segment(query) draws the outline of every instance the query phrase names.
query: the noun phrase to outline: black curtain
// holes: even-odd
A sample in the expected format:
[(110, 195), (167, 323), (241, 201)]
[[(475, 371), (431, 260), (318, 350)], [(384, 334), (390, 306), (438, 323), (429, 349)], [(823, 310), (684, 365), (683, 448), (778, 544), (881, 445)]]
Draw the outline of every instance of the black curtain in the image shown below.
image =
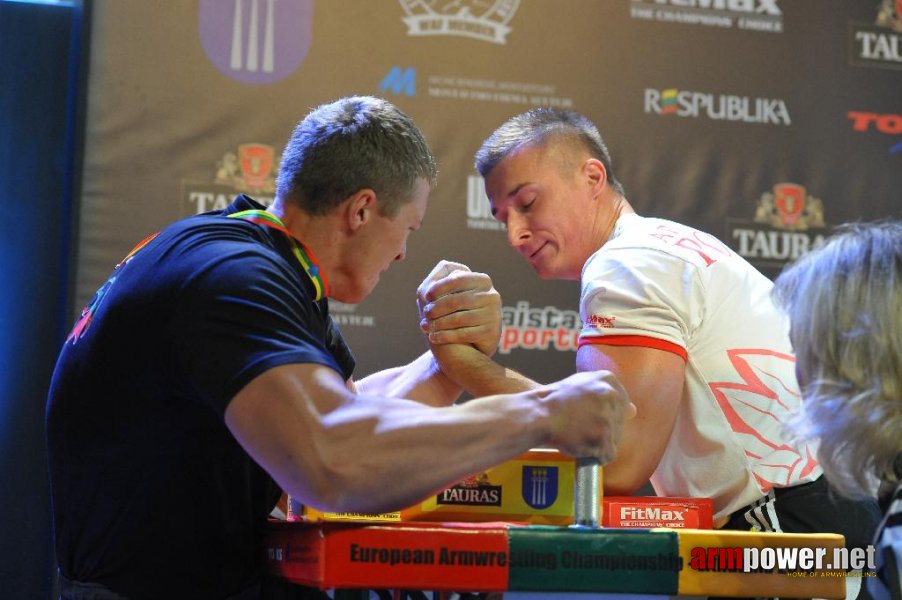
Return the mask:
[(0, 196), (4, 207), (0, 223), (0, 433), (0, 588), (3, 598), (40, 599), (54, 596), (56, 584), (44, 428), (44, 406), (55, 358), (71, 320), (70, 290), (76, 190), (80, 168), (80, 118), (84, 86), (84, 5), (80, 2), (45, 4), (0, 0)]

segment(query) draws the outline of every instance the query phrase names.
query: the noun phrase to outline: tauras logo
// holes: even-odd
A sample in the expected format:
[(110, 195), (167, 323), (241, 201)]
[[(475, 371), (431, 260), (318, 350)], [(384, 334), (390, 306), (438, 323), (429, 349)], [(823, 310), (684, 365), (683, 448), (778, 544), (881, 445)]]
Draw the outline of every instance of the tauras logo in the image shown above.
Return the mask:
[(874, 25), (858, 23), (850, 23), (849, 32), (849, 60), (851, 64), (858, 66), (870, 66), (888, 68), (902, 69), (902, 0), (883, 0), (878, 7), (876, 20)]
[(275, 180), (276, 166), (281, 160), (272, 146), (255, 142), (239, 144), (234, 151), (227, 151), (217, 163), (212, 181), (205, 182), (185, 181), (182, 186), (182, 214), (186, 216), (226, 208), (237, 193), (246, 193), (262, 204), (267, 206), (272, 203), (275, 190)]
[(502, 494), (502, 487), (491, 485), (484, 473), (478, 481), (467, 480), (441, 491), (436, 498), (437, 505), (501, 506)]
[(779, 267), (822, 245), (828, 233), (824, 218), (823, 201), (809, 194), (805, 186), (789, 182), (774, 184), (771, 190), (763, 192), (758, 200), (753, 222), (728, 218), (727, 239), (734, 251), (758, 267)]
[(791, 119), (785, 101), (781, 99), (755, 98), (723, 94), (717, 94), (669, 88), (664, 90), (646, 89), (644, 96), (644, 112), (662, 115), (674, 115), (687, 118), (698, 118), (705, 117), (709, 119), (756, 124), (791, 125)]
[(620, 520), (644, 520), (685, 521), (685, 510), (669, 510), (658, 507), (646, 507), (646, 508), (631, 506), (620, 506)]

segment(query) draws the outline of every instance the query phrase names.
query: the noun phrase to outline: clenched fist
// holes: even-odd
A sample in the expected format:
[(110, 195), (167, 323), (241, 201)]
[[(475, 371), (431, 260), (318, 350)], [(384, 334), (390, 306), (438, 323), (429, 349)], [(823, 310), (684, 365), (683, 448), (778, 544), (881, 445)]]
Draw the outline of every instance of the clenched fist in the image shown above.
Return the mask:
[(625, 390), (613, 374), (608, 371), (590, 371), (576, 374), (537, 389), (541, 396), (539, 401), (545, 409), (550, 426), (550, 444), (565, 453), (577, 457), (596, 457), (603, 464), (616, 458), (616, 447), (621, 437), (623, 421), (634, 417), (636, 410)]
[(440, 261), (419, 286), (417, 292), (417, 300), (421, 328), (427, 335), (430, 345), (453, 344), (470, 344), (488, 356), (493, 355), (499, 343), (501, 332), (501, 297), (494, 288), (490, 277), (483, 273), (473, 272), (463, 264), (446, 261)]

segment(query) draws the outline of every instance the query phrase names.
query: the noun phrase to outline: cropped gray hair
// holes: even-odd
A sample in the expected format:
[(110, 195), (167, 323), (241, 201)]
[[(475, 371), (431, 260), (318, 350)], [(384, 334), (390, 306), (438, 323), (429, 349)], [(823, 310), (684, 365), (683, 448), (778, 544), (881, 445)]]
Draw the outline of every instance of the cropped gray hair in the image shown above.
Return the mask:
[(386, 100), (373, 97), (360, 96), (342, 98), (315, 108), (296, 127), (284, 151), (276, 183), (278, 198), (296, 203), (311, 215), (324, 215), (360, 189), (369, 188), (376, 192), (381, 214), (390, 218), (397, 214), (402, 205), (410, 201), (417, 181), (424, 178), (434, 188), (437, 176), (436, 162), (423, 136), (410, 117)]
[(485, 140), (475, 156), (475, 167), (484, 178), (503, 160), (514, 151), (525, 146), (539, 147), (551, 141), (575, 142), (587, 150), (593, 158), (598, 159), (604, 166), (609, 184), (616, 193), (623, 196), (625, 190), (613, 173), (611, 156), (597, 128), (592, 121), (579, 113), (552, 108), (536, 108), (513, 117), (504, 123)]
[(818, 458), (828, 479), (840, 492), (853, 497), (873, 495), (875, 483), (881, 482), (895, 486), (900, 478), (893, 465), (902, 451), (902, 277), (902, 221), (844, 225), (821, 247), (804, 256), (778, 277), (774, 292), (776, 299), (787, 310), (791, 324), (790, 336), (797, 358), (797, 370), (803, 398), (802, 411), (791, 424), (800, 437), (820, 442)]

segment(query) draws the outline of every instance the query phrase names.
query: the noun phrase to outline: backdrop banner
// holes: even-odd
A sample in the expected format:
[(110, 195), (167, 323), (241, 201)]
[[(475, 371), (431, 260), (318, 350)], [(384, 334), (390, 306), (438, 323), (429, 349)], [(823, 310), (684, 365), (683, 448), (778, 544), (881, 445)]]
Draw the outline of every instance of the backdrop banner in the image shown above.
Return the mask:
[(503, 298), (504, 326), (499, 360), (543, 382), (572, 374), (579, 321), (577, 284), (541, 281), (507, 245), (504, 227), (493, 220), (472, 157), (484, 139), (506, 118), (536, 106), (572, 107), (596, 121), (613, 155), (614, 171), (639, 214), (671, 219), (709, 231), (772, 277), (788, 261), (818, 245), (839, 222), (902, 216), (902, 25), (898, 2), (877, 0), (463, 0), (174, 0), (164, 3), (98, 0), (94, 8), (87, 136), (79, 247), (77, 305), (85, 305), (121, 256), (148, 234), (181, 217), (225, 206), (238, 191), (269, 203), (282, 149), (294, 124), (316, 105), (346, 95), (367, 94), (385, 97), (413, 116), (439, 159), (440, 175), (423, 228), (411, 237), (406, 260), (385, 273), (374, 294), (358, 305), (333, 304), (333, 311), (358, 359), (357, 377), (411, 360), (426, 348), (417, 324), (415, 288), (440, 258), (455, 260), (490, 274)]

